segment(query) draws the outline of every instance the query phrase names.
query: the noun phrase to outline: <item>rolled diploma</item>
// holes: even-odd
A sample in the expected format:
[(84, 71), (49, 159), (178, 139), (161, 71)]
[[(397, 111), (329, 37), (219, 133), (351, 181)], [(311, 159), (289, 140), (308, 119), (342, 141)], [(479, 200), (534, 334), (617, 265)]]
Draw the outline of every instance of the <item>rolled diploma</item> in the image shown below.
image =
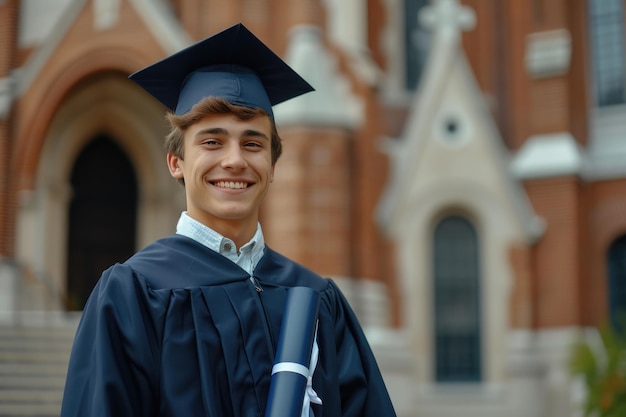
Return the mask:
[(289, 289), (287, 296), (270, 385), (265, 417), (300, 417), (302, 413), (303, 402), (309, 375), (309, 368), (313, 343), (314, 341), (319, 304), (319, 292), (306, 287), (294, 287)]

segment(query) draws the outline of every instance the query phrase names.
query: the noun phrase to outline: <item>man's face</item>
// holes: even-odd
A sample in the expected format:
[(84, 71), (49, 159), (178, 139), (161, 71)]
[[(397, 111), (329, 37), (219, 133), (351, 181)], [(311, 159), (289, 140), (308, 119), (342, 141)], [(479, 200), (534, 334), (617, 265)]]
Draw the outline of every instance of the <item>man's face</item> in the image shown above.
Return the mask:
[(273, 179), (274, 166), (271, 161), (271, 123), (268, 116), (260, 116), (250, 120), (242, 121), (232, 114), (210, 114), (192, 125), (186, 131), (184, 137), (184, 160), (168, 153), (168, 164), (172, 177), (179, 179), (184, 179), (188, 214), (193, 218), (222, 234), (228, 236), (227, 232), (235, 229), (255, 230), (258, 221), (259, 209)]

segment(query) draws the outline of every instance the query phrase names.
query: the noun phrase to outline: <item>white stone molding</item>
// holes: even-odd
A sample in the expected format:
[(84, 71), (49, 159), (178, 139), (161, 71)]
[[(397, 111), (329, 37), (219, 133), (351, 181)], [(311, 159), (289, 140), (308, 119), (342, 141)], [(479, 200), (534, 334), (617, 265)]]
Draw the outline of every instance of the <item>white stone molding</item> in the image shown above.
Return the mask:
[(527, 36), (526, 41), (525, 63), (527, 71), (532, 78), (537, 79), (562, 75), (568, 72), (571, 60), (572, 46), (571, 36), (568, 30), (564, 29), (557, 29), (548, 31), (532, 33)]

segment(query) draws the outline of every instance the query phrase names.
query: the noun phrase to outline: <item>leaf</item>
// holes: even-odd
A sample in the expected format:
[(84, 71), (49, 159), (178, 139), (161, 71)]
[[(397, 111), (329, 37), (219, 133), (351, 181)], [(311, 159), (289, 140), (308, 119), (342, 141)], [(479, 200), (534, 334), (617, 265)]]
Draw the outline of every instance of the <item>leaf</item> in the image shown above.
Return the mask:
[(586, 387), (587, 394), (583, 405), (585, 416), (614, 417), (626, 417), (626, 329), (626, 319), (623, 326), (603, 326), (598, 329), (599, 343), (591, 343), (593, 339), (573, 344), (569, 363), (571, 374), (582, 377)]

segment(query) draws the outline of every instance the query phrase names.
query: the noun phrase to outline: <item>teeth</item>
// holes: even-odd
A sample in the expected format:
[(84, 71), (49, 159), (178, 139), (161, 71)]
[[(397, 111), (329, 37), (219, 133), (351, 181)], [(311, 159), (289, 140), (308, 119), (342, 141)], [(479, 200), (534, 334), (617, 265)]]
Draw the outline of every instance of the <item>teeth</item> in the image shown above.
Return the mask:
[(242, 189), (247, 188), (248, 184), (243, 182), (224, 181), (220, 181), (216, 183), (216, 186), (223, 188), (238, 189)]

